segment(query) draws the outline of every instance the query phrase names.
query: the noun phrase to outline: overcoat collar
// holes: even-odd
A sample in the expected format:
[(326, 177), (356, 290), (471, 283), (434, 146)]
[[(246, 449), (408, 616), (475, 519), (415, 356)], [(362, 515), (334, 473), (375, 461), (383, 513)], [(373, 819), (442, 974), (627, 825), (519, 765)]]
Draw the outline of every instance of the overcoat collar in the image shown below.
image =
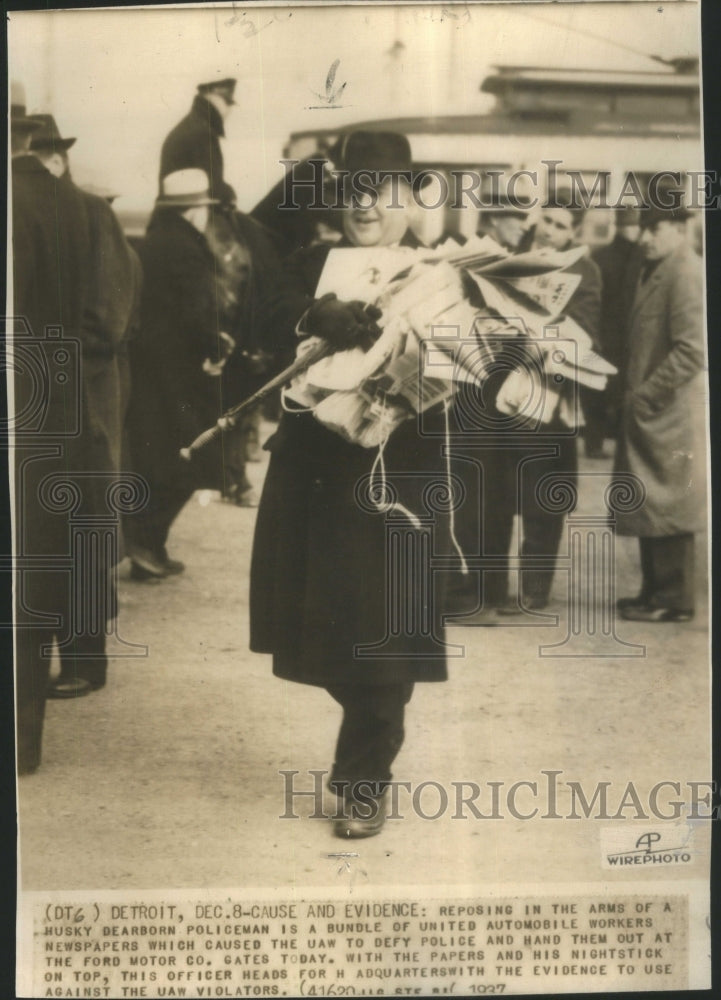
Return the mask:
[(200, 232), (193, 224), (183, 217), (181, 213), (171, 208), (156, 208), (150, 218), (147, 229), (147, 234), (154, 230), (161, 230), (172, 235), (174, 239), (192, 241), (196, 243), (208, 253), (212, 255), (207, 238), (204, 233)]
[(638, 277), (632, 310), (634, 314), (648, 298), (655, 291), (662, 285), (681, 259), (687, 254), (687, 244), (682, 243), (656, 266), (651, 275), (643, 283)]
[(47, 174), (49, 172), (42, 162), (34, 155), (30, 153), (26, 153), (15, 157), (11, 160), (13, 172), (24, 173), (40, 173)]

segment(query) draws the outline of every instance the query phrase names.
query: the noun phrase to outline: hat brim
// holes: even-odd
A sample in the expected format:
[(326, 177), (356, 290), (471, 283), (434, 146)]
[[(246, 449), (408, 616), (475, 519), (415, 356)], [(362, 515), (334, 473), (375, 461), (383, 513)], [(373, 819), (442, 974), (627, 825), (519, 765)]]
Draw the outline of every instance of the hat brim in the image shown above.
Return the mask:
[(31, 149), (38, 149), (54, 151), (61, 150), (65, 151), (72, 147), (77, 141), (75, 137), (70, 138), (44, 139), (43, 140), (31, 142)]
[[(433, 179), (433, 174), (429, 174), (423, 170), (407, 170), (403, 168), (387, 168), (388, 172), (397, 175), (411, 175), (403, 177), (415, 190), (424, 189)], [(344, 173), (343, 168), (334, 168), (328, 178), (323, 180), (323, 190), (325, 195), (334, 196), (337, 190), (337, 182), (342, 180)], [(366, 178), (363, 188), (370, 187), (376, 190), (389, 178), (384, 178), (380, 185), (369, 185)], [(351, 172), (351, 176), (355, 174), (367, 174), (366, 168), (360, 168)], [(367, 169), (372, 171), (373, 167)]]
[(156, 207), (179, 207), (186, 208), (206, 206), (220, 204), (220, 200), (206, 195), (190, 195), (164, 196), (160, 195), (156, 200)]
[(31, 133), (35, 132), (42, 127), (41, 123), (25, 117), (18, 117), (14, 118), (11, 118), (11, 130), (19, 132), (24, 132)]

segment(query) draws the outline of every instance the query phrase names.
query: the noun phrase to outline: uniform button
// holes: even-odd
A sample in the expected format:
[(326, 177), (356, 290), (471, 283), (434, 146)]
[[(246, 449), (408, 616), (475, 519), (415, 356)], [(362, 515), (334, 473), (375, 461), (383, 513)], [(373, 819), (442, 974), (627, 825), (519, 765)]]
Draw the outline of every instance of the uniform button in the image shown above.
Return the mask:
[(323, 480), (319, 478), (315, 478), (313, 482), (313, 487), (315, 492), (320, 492), (323, 487)]

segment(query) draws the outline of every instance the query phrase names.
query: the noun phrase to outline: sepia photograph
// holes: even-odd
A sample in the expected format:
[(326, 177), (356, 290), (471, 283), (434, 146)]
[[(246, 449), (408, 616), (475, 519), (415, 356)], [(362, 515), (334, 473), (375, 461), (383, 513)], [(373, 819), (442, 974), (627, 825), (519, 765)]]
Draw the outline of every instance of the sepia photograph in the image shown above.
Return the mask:
[(694, 0), (479, 3), (225, 3), (8, 11), (8, 270), (5, 361), (12, 544), (1, 560), (12, 601), (18, 834), (16, 995), (23, 997), (460, 996), (706, 990), (711, 987), (710, 862), (715, 795), (711, 756), (709, 416), (705, 225), (720, 200), (718, 177), (705, 161), (701, 90), (701, 5)]

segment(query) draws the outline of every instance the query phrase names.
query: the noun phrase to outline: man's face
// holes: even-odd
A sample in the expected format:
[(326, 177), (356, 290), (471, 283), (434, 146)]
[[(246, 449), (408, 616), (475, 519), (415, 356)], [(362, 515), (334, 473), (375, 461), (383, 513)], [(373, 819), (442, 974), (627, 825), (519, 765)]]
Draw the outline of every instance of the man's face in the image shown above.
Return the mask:
[(676, 249), (683, 240), (685, 229), (683, 224), (671, 221), (663, 220), (644, 228), (639, 241), (647, 260), (660, 260), (667, 256)]
[(395, 199), (393, 189), (394, 183), (389, 177), (377, 190), (375, 198), (363, 195), (357, 196), (358, 206), (345, 209), (343, 215), (343, 230), (348, 240), (355, 246), (380, 246), (398, 243), (404, 235), (408, 226), (408, 211), (411, 200), (410, 187), (402, 180), (397, 181), (397, 193)]
[(207, 205), (194, 206), (183, 213), (186, 219), (201, 233), (205, 233), (209, 219), (209, 209)]
[(525, 232), (525, 218), (510, 214), (503, 214), (499, 213), (491, 217), (491, 227), (499, 243), (508, 249), (513, 250), (517, 248)]
[(217, 109), (223, 120), (227, 118), (234, 104), (229, 102), (224, 92), (220, 91), (208, 91), (205, 95), (206, 99)]
[(573, 214), (570, 210), (563, 208), (545, 208), (542, 212), (536, 226), (534, 243), (537, 247), (558, 250), (563, 250), (571, 243), (575, 233), (574, 218)]

